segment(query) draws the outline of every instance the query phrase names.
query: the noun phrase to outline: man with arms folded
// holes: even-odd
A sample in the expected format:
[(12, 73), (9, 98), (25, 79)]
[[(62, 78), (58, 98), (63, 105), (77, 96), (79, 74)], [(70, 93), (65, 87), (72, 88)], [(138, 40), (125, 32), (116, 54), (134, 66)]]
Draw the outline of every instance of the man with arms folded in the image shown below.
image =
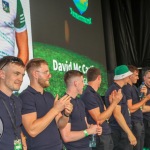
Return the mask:
[(87, 115), (87, 119), (89, 124), (97, 124), (98, 121), (102, 126), (102, 129), (103, 131), (101, 136), (97, 136), (96, 139), (97, 139), (96, 148), (93, 148), (93, 150), (112, 150), (113, 148), (113, 141), (111, 135), (111, 130), (107, 119), (111, 116), (114, 109), (122, 98), (121, 90), (118, 91), (118, 93), (115, 91), (112, 92), (110, 99), (112, 102), (108, 108), (107, 110), (100, 95), (97, 92), (100, 86), (101, 82), (101, 74), (99, 69), (94, 67), (92, 67), (87, 71), (87, 75), (88, 85), (85, 90), (82, 96), (81, 97), (85, 105)]
[(83, 73), (79, 71), (75, 70), (71, 70), (67, 72), (66, 72), (64, 76), (64, 80), (67, 87), (66, 92), (71, 98), (71, 102), (73, 106), (73, 110), (69, 118), (69, 122), (67, 123), (66, 127), (60, 130), (62, 137), (62, 138), (67, 149), (68, 150), (91, 150), (91, 148), (89, 146), (89, 135), (93, 134), (97, 134), (100, 135), (102, 131), (101, 127), (98, 125), (88, 125), (87, 122), (85, 113), (85, 109), (84, 104), (79, 97), (78, 99), (77, 96), (78, 94), (82, 94), (84, 85), (83, 80)]
[[(49, 86), (49, 80), (51, 77), (51, 75), (49, 71), (48, 63), (44, 60), (39, 58), (34, 58), (36, 59), (32, 59), (27, 63), (26, 68), (30, 81), (30, 86), (21, 93), (19, 97), (21, 98), (23, 103), (22, 114), (22, 121), (24, 129), (24, 133), (27, 138), (27, 143), (28, 149), (33, 150), (62, 150), (62, 141), (61, 141), (59, 132), (58, 128), (61, 129), (65, 127), (69, 119), (69, 118), (65, 116), (71, 115), (70, 114), (72, 110), (72, 106), (70, 102), (70, 96), (66, 95), (59, 99), (58, 101), (58, 96), (56, 96), (55, 101), (52, 94), (43, 90), (47, 87)], [(61, 111), (64, 111), (64, 115), (61, 114)]]
[[(135, 146), (137, 143), (136, 139), (131, 130), (131, 118), (130, 118), (128, 109), (126, 97), (125, 97), (124, 93), (122, 93), (123, 95), (122, 99), (115, 108), (112, 115), (109, 120), (112, 132), (112, 136), (114, 144), (114, 150), (132, 150), (133, 146)], [(106, 93), (105, 97), (105, 101), (106, 107), (109, 107), (110, 104), (109, 97), (112, 92), (112, 91), (116, 90), (117, 92), (120, 88), (122, 91), (122, 87), (127, 84), (129, 80), (129, 76), (134, 73), (129, 71), (128, 67), (126, 65), (123, 65), (116, 67), (115, 70), (114, 82), (109, 88)]]

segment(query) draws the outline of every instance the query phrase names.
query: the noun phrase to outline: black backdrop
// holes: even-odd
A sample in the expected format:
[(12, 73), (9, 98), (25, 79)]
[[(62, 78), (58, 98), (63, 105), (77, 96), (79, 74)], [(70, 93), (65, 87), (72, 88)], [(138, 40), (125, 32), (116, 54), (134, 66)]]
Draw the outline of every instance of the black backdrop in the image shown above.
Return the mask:
[[(114, 67), (116, 67), (116, 65), (127, 64), (131, 64), (136, 66), (142, 68), (141, 73), (147, 69), (150, 65), (150, 1), (148, 0), (102, 0), (102, 10), (103, 20), (105, 39), (106, 51), (107, 61), (107, 65), (109, 76), (112, 76)], [(109, 28), (109, 32), (107, 32), (108, 30)], [(140, 77), (142, 76), (140, 73)], [(139, 79), (142, 80), (142, 78)]]

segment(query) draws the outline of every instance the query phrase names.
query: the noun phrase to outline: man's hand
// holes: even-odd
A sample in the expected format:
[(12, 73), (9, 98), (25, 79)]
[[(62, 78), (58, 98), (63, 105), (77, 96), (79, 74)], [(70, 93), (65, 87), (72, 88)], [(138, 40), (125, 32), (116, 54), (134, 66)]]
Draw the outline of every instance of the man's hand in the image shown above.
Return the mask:
[(114, 90), (113, 92), (112, 90), (111, 96), (110, 94), (109, 99), (110, 103), (116, 102), (114, 103), (118, 104), (120, 102), (123, 96), (120, 88), (118, 91)]
[(53, 108), (57, 111), (58, 111), (58, 113), (64, 110), (65, 109), (65, 105), (69, 103), (71, 98), (69, 97), (71, 96), (66, 95), (62, 97), (58, 100), (58, 95), (56, 95), (56, 96)]
[(147, 95), (147, 88), (144, 84), (140, 90), (141, 93), (144, 93), (144, 95)]
[(65, 108), (65, 113), (64, 111), (65, 115), (69, 116), (71, 113), (73, 109), (73, 105), (69, 102), (70, 103), (66, 103)]
[(137, 143), (137, 141), (134, 135), (131, 133), (132, 134), (128, 135), (128, 139), (129, 139), (131, 145), (135, 146)]
[(21, 134), (21, 138), (22, 142), (23, 150), (27, 150), (27, 147), (26, 138), (23, 133), (22, 131)]
[(102, 133), (102, 127), (98, 125), (95, 125), (91, 124), (88, 129), (86, 129), (89, 135), (94, 134), (96, 134), (101, 135)]
[(97, 134), (100, 135), (102, 134), (102, 127), (101, 126), (97, 124)]

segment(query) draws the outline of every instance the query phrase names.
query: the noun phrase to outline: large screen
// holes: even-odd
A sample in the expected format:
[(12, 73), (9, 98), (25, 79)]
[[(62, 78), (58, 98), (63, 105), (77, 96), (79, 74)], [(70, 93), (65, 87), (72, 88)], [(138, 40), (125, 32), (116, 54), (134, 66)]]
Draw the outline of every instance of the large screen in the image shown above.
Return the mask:
[[(101, 7), (101, 0), (50, 0), (52, 1), (46, 0), (33, 0), (30, 1), (31, 9), (31, 17), (32, 33), (34, 52), (33, 51), (34, 57), (41, 57), (47, 60), (49, 64), (51, 73), (52, 73), (52, 78), (50, 79), (51, 85), (48, 89), (54, 93), (64, 93), (65, 87), (63, 81), (63, 77), (64, 73), (68, 70), (72, 69), (81, 70), (85, 75), (89, 67), (94, 66), (100, 68), (102, 75), (102, 82), (100, 90), (101, 95), (104, 95), (107, 88), (107, 84), (106, 63), (103, 28), (102, 20)], [(85, 77), (85, 85), (87, 81)]]
[[(50, 80), (50, 87), (45, 90), (51, 91), (55, 96), (58, 92), (59, 96), (65, 93), (65, 87), (63, 79), (64, 73), (69, 70), (74, 69), (83, 72), (85, 76), (84, 81), (87, 85), (86, 75), (87, 69), (93, 66), (100, 68), (102, 76), (102, 82), (101, 87), (99, 91), (101, 95), (104, 95), (107, 88), (107, 82), (106, 63), (103, 28), (101, 9), (101, 0), (38, 0), (32, 0), (29, 5), (29, 0), (21, 0), (22, 5), (24, 10), (25, 17), (27, 25), (28, 34), (29, 50), (30, 51), (29, 60), (33, 57), (45, 59), (48, 63), (52, 77)], [(25, 88), (29, 82), (29, 78), (25, 77), (23, 85), (21, 88), (21, 90)], [(7, 2), (8, 4), (7, 0), (2, 0)]]

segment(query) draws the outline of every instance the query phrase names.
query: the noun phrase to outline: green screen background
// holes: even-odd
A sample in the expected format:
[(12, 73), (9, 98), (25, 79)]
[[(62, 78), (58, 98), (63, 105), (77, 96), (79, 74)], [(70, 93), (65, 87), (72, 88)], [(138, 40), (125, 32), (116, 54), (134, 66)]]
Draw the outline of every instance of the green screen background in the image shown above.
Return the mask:
[[(65, 93), (65, 86), (63, 78), (65, 72), (63, 71), (53, 70), (53, 61), (54, 59), (62, 63), (65, 63), (66, 61), (71, 62), (76, 62), (80, 65), (84, 65), (83, 64), (88, 67), (93, 66), (98, 68), (101, 70), (102, 80), (101, 86), (98, 92), (101, 96), (105, 95), (105, 93), (107, 89), (107, 74), (105, 68), (102, 64), (96, 62), (85, 56), (72, 52), (69, 50), (56, 46), (35, 42), (33, 44), (33, 52), (34, 58), (42, 58), (46, 60), (48, 62), (51, 74), (52, 74), (52, 77), (50, 79), (50, 87), (46, 88), (46, 91), (50, 91), (55, 97), (57, 93), (60, 97), (61, 96)], [(82, 72), (84, 71), (80, 70), (78, 70)], [(85, 76), (86, 78), (86, 75)]]

